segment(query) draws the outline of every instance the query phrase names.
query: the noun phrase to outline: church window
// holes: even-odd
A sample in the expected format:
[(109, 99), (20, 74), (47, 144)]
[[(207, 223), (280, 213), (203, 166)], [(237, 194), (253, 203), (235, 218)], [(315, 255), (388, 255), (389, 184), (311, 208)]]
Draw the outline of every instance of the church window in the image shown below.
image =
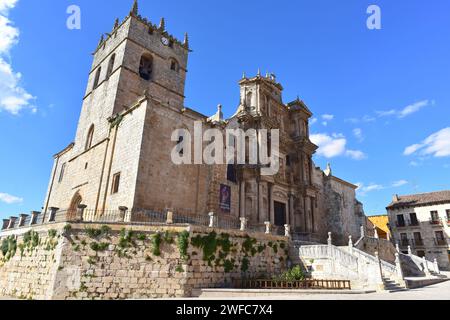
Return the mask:
[(88, 133), (86, 141), (85, 150), (87, 150), (91, 148), (92, 146), (93, 137), (94, 131), (94, 125), (92, 125), (89, 130)]
[(248, 92), (246, 96), (246, 103), (247, 107), (251, 107), (252, 105), (252, 96), (253, 98), (252, 92)]
[(116, 173), (113, 177), (113, 180), (111, 194), (115, 194), (119, 192), (120, 180), (120, 173)]
[(145, 80), (150, 80), (152, 75), (153, 69), (153, 60), (151, 56), (149, 55), (143, 55), (140, 60), (139, 73), (140, 77)]
[(64, 177), (65, 170), (66, 166), (66, 163), (64, 163), (61, 167), (60, 173), (59, 177), (58, 182), (61, 183)]
[(114, 54), (113, 54), (110, 59), (109, 62), (107, 72), (107, 78), (109, 78), (112, 73), (114, 67), (115, 59), (116, 55)]
[(99, 81), (101, 73), (101, 68), (100, 66), (97, 70), (94, 81), (93, 89), (97, 88), (98, 84), (99, 86)]

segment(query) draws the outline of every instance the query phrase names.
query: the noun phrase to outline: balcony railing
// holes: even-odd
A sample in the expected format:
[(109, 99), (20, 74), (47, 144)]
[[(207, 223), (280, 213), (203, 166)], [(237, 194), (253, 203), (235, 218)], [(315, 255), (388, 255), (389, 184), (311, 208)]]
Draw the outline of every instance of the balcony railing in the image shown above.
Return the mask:
[(406, 221), (400, 222), (401, 221), (396, 221), (396, 227), (399, 228), (404, 228), (408, 226), (407, 222)]
[(448, 244), (446, 239), (439, 239), (435, 238), (434, 241), (435, 241), (435, 245), (438, 246), (447, 246)]
[(430, 220), (429, 221), (432, 226), (440, 226), (444, 225), (442, 223), (442, 219), (440, 218), (430, 218)]

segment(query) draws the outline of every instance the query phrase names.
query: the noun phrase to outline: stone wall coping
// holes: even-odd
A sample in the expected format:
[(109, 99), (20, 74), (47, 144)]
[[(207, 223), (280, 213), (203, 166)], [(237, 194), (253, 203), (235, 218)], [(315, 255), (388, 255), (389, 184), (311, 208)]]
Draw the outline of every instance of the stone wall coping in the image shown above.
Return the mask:
[(3, 230), (0, 234), (0, 238), (12, 235), (21, 235), (31, 230), (38, 232), (46, 232), (51, 229), (62, 230), (66, 224), (70, 224), (73, 230), (83, 230), (87, 228), (96, 228), (98, 229), (105, 225), (109, 227), (114, 231), (120, 231), (124, 228), (127, 229), (131, 229), (135, 231), (148, 232), (166, 231), (179, 232), (188, 231), (192, 233), (209, 233), (214, 231), (218, 234), (223, 233), (229, 234), (230, 236), (243, 237), (247, 235), (257, 239), (276, 241), (287, 241), (290, 239), (284, 236), (269, 234), (262, 232), (256, 232), (248, 230), (244, 231), (233, 229), (212, 228), (204, 226), (184, 224), (175, 225), (159, 224), (149, 225), (121, 223), (91, 223), (87, 222), (81, 223), (56, 222), (52, 223), (48, 223), (30, 226), (26, 226), (9, 230)]

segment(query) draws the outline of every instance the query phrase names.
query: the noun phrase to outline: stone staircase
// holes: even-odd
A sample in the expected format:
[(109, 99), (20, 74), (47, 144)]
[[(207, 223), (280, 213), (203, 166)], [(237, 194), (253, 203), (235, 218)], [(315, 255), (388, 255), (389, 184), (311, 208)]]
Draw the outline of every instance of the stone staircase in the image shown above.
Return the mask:
[(408, 290), (405, 286), (400, 284), (395, 280), (390, 279), (390, 278), (383, 277), (384, 287), (385, 290), (389, 292), (393, 292), (406, 291)]
[(295, 265), (302, 265), (308, 272), (312, 276), (319, 279), (331, 279), (350, 280), (354, 289), (360, 289), (383, 290), (393, 291), (406, 290), (405, 282), (398, 276), (396, 265), (389, 263), (356, 248), (342, 247), (338, 247), (333, 245), (313, 244), (309, 244), (292, 241), (289, 252), (291, 262)]

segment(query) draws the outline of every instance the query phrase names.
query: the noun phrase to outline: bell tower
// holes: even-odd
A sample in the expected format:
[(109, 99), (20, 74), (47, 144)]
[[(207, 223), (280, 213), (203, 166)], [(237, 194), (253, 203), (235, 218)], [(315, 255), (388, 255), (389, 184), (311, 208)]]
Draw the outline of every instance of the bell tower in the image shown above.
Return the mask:
[(182, 109), (184, 102), (184, 94), (189, 48), (188, 34), (181, 41), (168, 33), (164, 17), (157, 26), (140, 15), (137, 0), (135, 0), (129, 13), (122, 22), (117, 18), (110, 32), (102, 35), (93, 55), (93, 61), (83, 102), (75, 143), (75, 150), (80, 152), (107, 137), (109, 126), (108, 119), (125, 109), (130, 108), (141, 96), (146, 95), (167, 105)]

